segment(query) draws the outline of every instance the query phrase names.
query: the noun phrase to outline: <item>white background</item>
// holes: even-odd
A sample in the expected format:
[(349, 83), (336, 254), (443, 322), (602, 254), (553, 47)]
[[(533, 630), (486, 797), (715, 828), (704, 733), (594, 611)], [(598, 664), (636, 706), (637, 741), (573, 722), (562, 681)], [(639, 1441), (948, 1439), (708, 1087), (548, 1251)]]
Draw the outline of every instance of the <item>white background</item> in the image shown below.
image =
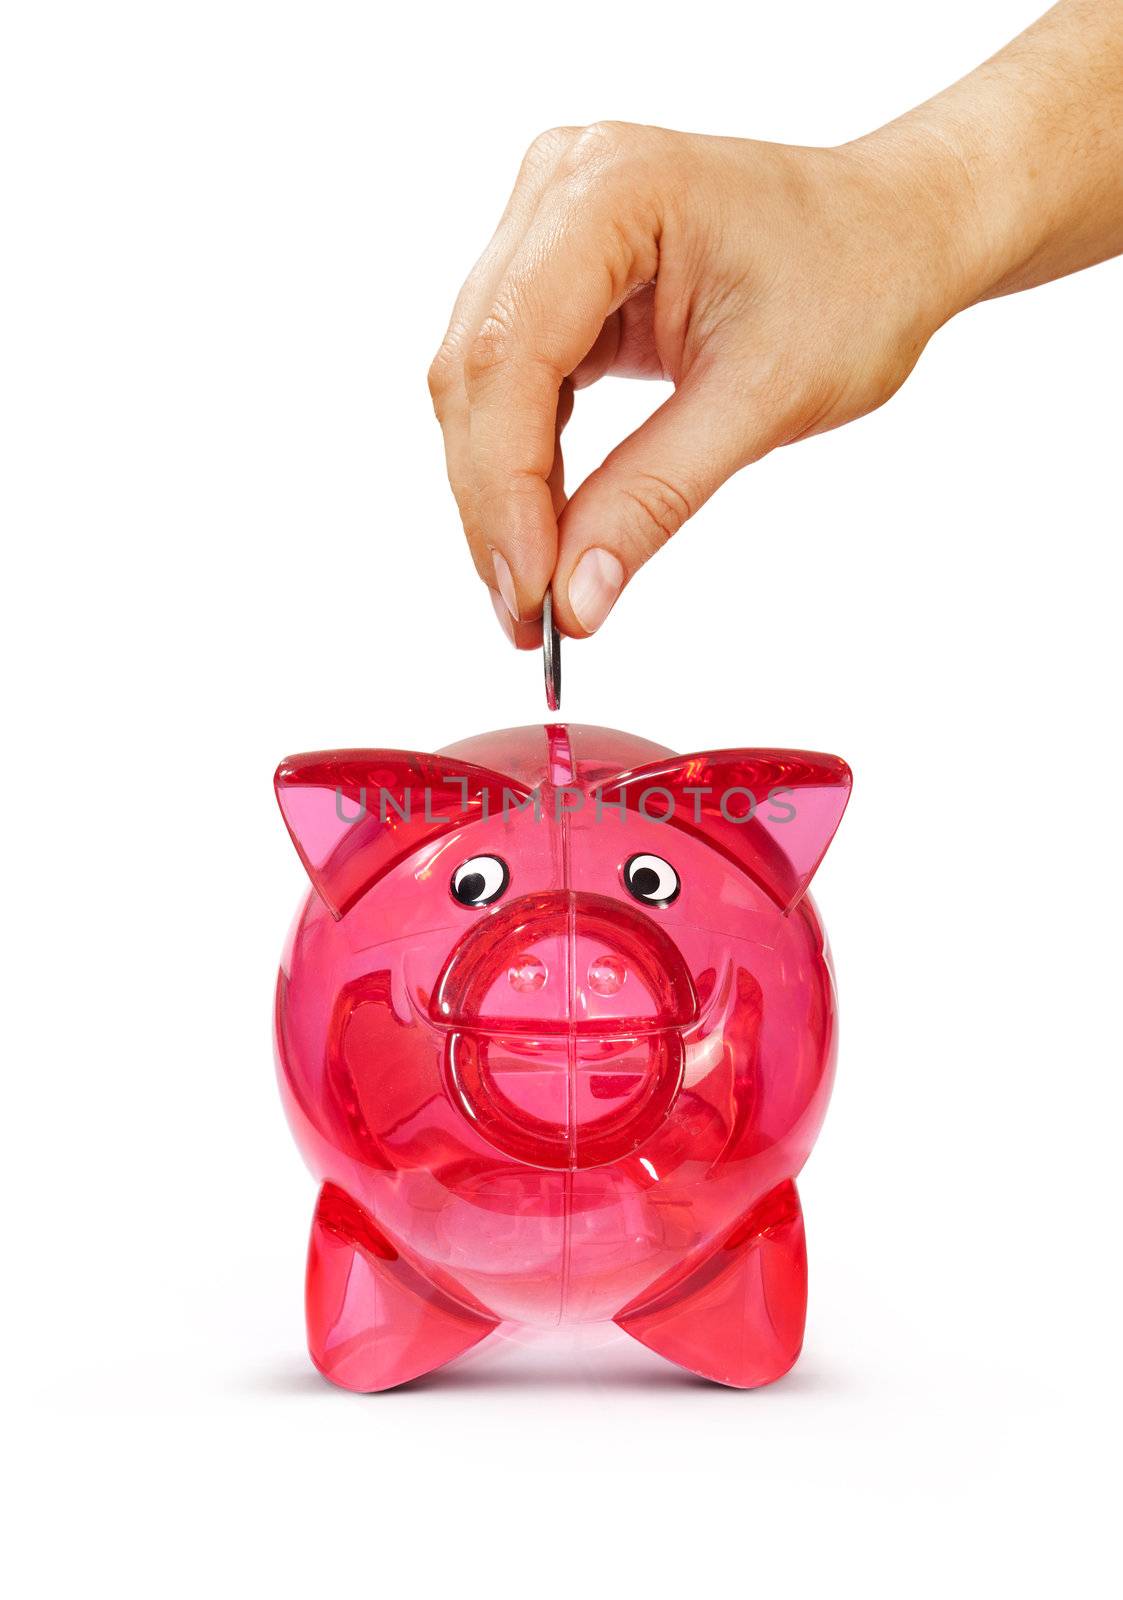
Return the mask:
[[(757, 4), (383, 6), (201, 3), (8, 6), (0, 41), (6, 885), (4, 1013), (8, 1443), (19, 1483), (16, 1593), (225, 1593), (872, 1594), (1106, 1593), (1118, 1428), (1118, 738), (1119, 375), (1123, 353), (1120, 264), (967, 313), (937, 337), (904, 390), (880, 415), (776, 455), (732, 483), (636, 581), (597, 640), (567, 650), (565, 712), (687, 749), (772, 743), (837, 750), (856, 771), (855, 799), (816, 886), (838, 962), (844, 1029), (836, 1098), (802, 1183), (813, 1271), (807, 1349), (788, 1381), (748, 1395), (690, 1383), (637, 1348), (530, 1348), (379, 1398), (333, 1392), (312, 1373), (303, 1350), (302, 1263), (315, 1190), (282, 1121), (269, 1050), (273, 968), (304, 879), (273, 806), (273, 765), (293, 749), (367, 743), (423, 748), (543, 716), (538, 661), (507, 646), (461, 544), (424, 380), (456, 288), (497, 218), (524, 147), (542, 127), (609, 117), (806, 143), (837, 143), (884, 121), (970, 68), (1031, 19), (1033, 0)], [(574, 482), (661, 394), (616, 382), (582, 398), (568, 444)]]

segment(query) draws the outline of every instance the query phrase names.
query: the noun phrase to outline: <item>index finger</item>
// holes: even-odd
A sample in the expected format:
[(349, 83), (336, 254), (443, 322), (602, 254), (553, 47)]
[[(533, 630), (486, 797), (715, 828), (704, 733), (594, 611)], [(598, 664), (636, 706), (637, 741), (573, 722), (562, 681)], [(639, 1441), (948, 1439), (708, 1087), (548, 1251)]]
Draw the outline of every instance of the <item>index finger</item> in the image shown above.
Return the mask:
[(638, 283), (654, 277), (658, 249), (651, 230), (630, 226), (617, 214), (610, 194), (590, 205), (588, 190), (565, 182), (543, 203), (532, 227), (507, 268), (465, 356), (464, 373), (477, 510), (488, 547), (511, 574), (506, 595), (513, 593), (519, 618), (537, 618), (556, 561), (558, 536), (549, 478), (554, 463), (558, 398), (562, 383), (592, 348), (605, 322)]

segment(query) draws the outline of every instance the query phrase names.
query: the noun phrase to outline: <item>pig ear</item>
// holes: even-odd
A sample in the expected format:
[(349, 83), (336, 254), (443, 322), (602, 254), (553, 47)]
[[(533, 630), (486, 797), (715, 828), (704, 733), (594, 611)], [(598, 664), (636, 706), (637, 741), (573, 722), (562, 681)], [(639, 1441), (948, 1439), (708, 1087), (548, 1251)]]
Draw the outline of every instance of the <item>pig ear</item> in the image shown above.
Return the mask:
[(785, 913), (793, 909), (806, 890), (835, 833), (849, 798), (852, 779), (847, 764), (833, 755), (783, 750), (726, 750), (671, 758), (620, 774), (600, 787), (603, 800), (625, 800), (629, 810), (706, 840), (755, 880)]
[(285, 823), (315, 889), (337, 919), (342, 917), (377, 879), (427, 842), (480, 817), (501, 812), (506, 794), (508, 805), (525, 799), (531, 791), (515, 780), (463, 761), (406, 751), (358, 749), (302, 754), (283, 760), (275, 775), (275, 789)]

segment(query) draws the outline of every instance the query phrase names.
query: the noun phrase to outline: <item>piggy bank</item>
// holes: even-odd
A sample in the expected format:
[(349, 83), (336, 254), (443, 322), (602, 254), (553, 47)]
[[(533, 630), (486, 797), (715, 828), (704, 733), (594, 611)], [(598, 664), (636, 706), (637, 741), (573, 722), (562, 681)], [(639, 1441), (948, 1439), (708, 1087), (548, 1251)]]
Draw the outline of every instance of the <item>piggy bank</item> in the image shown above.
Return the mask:
[(281, 1092), (296, 1139), (319, 1184), (305, 1286), (311, 1360), (326, 1377), (349, 1390), (380, 1391), (430, 1371), (512, 1327), (610, 1322), (658, 1354), (703, 1377), (740, 1388), (766, 1384), (789, 1370), (801, 1349), (806, 1303), (805, 1233), (795, 1182), (825, 1113), (836, 1052), (835, 990), (823, 930), (806, 889), (842, 817), (852, 779), (838, 757), (787, 750), (722, 750), (681, 756), (648, 741), (599, 727), (551, 725), (484, 734), (432, 755), (372, 748), (305, 754), (282, 762), (275, 779), (281, 811), (312, 885), (287, 942), (276, 991), (275, 1030)]

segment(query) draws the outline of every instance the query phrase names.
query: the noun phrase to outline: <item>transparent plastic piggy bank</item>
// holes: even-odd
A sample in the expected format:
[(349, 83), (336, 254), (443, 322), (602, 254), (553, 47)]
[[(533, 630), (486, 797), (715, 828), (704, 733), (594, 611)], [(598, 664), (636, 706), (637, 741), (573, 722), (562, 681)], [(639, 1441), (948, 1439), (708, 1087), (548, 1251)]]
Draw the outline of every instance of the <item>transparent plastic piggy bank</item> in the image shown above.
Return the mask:
[(283, 954), (276, 999), (276, 1042), (282, 1093), (297, 1142), (320, 1184), (305, 1289), (311, 1359), (337, 1385), (379, 1391), (431, 1371), (511, 1326), (608, 1321), (670, 1361), (720, 1383), (749, 1388), (780, 1378), (800, 1353), (807, 1299), (804, 1230), (795, 1182), (826, 1111), (836, 1049), (835, 991), (823, 931), (806, 889), (842, 817), (852, 780), (836, 757), (785, 750), (727, 750), (680, 756), (642, 739), (596, 727), (554, 725), (490, 733), (430, 755), (391, 750), (346, 750), (297, 756), (281, 764), (275, 782), (284, 819), (313, 885)]

